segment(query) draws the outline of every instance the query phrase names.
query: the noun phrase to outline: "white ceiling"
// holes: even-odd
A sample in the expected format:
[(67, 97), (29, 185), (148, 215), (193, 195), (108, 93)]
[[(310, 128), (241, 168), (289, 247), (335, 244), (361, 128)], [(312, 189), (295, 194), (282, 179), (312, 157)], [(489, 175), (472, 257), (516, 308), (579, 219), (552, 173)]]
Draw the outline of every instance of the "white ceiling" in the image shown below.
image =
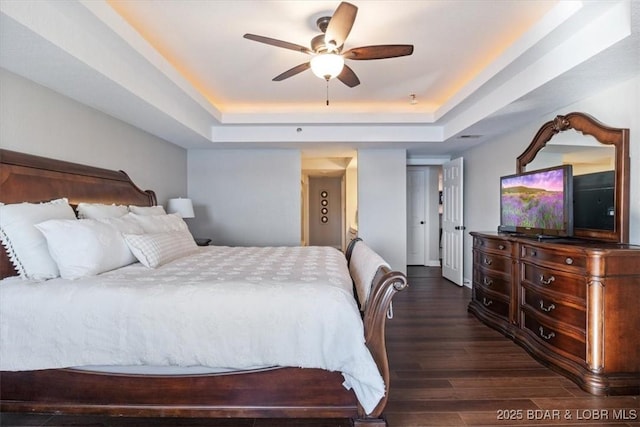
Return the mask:
[[(410, 1), (352, 0), (359, 10), (344, 49), (375, 44), (414, 44), (412, 56), (372, 61), (347, 61), (362, 83), (351, 89), (334, 79), (328, 84), (307, 71), (277, 83), (271, 78), (309, 59), (308, 55), (243, 39), (243, 34), (252, 33), (307, 46), (311, 38), (318, 34), (315, 19), (333, 13), (339, 1), (107, 0), (55, 1), (3, 0), (0, 4), (0, 66), (184, 147), (261, 148), (294, 147), (330, 155), (367, 146), (407, 148), (409, 157), (419, 159), (451, 156), (510, 129), (640, 73), (639, 1), (485, 0)], [(417, 103), (410, 103), (412, 93), (416, 95)], [(324, 105), (328, 90), (330, 105)]]

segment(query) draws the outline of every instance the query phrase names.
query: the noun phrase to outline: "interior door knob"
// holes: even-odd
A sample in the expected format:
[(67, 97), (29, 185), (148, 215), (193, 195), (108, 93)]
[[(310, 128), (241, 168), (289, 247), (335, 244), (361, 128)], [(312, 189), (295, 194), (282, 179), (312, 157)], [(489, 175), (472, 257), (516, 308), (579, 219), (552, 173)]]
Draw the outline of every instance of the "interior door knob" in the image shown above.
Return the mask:
[(424, 224), (425, 222), (424, 221), (420, 221), (420, 224)]

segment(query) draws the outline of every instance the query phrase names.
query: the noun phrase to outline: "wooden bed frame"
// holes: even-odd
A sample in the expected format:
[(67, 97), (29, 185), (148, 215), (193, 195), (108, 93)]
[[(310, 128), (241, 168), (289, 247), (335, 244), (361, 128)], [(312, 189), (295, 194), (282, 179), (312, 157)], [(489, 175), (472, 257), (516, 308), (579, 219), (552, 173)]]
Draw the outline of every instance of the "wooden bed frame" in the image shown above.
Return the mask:
[[(178, 376), (109, 374), (70, 369), (10, 372), (0, 371), (0, 410), (6, 412), (24, 412), (107, 415), (111, 416), (279, 418), (352, 418), (355, 425), (387, 425), (382, 415), (388, 396), (390, 377), (384, 337), (386, 315), (393, 296), (407, 286), (406, 275), (382, 267), (376, 274), (368, 308), (364, 314), (365, 339), (386, 384), (387, 393), (371, 414), (365, 414), (352, 391), (344, 389), (342, 374), (319, 369), (277, 368), (221, 374), (182, 375)], [(156, 205), (156, 196), (151, 190), (143, 191), (134, 185), (125, 173), (4, 150), (0, 150), (0, 201), (6, 203), (46, 201), (65, 196), (73, 206), (79, 202)], [(0, 271), (2, 278), (17, 275), (3, 248), (0, 254)], [(353, 241), (345, 254), (349, 260), (353, 245)]]

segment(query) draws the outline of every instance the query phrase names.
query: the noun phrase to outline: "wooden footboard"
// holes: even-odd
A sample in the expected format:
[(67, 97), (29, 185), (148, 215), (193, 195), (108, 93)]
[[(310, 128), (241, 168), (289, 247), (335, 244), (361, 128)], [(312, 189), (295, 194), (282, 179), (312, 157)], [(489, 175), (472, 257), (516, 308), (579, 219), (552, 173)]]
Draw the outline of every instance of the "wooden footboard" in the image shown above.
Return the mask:
[(341, 386), (342, 378), (340, 373), (316, 369), (282, 368), (227, 374), (168, 376), (116, 375), (69, 369), (16, 372), (1, 372), (2, 391), (1, 411), (79, 414), (99, 414), (112, 416), (181, 417), (202, 417), (275, 418), (298, 417), (357, 417), (355, 396)]
[[(392, 299), (396, 293), (405, 289), (408, 285), (406, 277), (402, 272), (393, 271), (386, 267), (380, 267), (375, 275), (369, 301), (363, 316), (366, 344), (376, 363), (386, 386), (386, 393), (370, 416), (378, 417), (382, 414), (388, 398), (390, 383), (390, 374), (386, 349), (385, 326)], [(357, 238), (351, 241), (345, 253), (347, 260), (351, 260), (351, 255), (356, 244), (363, 239)]]
[[(115, 416), (222, 417), (274, 418), (279, 417), (337, 417), (354, 418), (357, 424), (385, 425), (381, 415), (386, 404), (390, 380), (385, 341), (386, 316), (393, 296), (408, 285), (404, 274), (383, 267), (377, 271), (368, 306), (363, 318), (366, 342), (385, 382), (387, 393), (371, 414), (365, 414), (352, 391), (344, 389), (342, 374), (318, 369), (282, 368), (227, 374), (160, 376), (110, 374), (68, 369), (10, 372), (0, 372), (0, 410), (7, 412), (30, 412), (80, 414), (99, 414)], [(139, 190), (123, 172), (111, 171), (18, 153), (0, 150), (0, 201), (11, 203), (23, 201), (36, 202), (67, 196), (73, 204), (84, 201), (105, 203), (151, 205), (156, 204), (153, 192)], [(2, 271), (4, 277), (15, 273), (6, 268)], [(346, 252), (349, 258), (355, 240)], [(5, 264), (7, 258), (0, 256)]]

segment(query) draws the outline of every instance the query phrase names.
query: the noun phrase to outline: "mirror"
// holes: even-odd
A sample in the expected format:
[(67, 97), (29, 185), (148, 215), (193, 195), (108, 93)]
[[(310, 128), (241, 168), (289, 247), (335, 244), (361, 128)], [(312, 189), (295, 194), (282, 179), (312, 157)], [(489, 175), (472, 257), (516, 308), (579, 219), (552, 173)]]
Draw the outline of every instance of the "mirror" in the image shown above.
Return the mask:
[(571, 113), (565, 116), (558, 116), (542, 126), (527, 149), (518, 157), (516, 167), (518, 173), (567, 164), (573, 165), (574, 187), (574, 236), (587, 239), (623, 243), (628, 243), (629, 199), (629, 129), (610, 128), (584, 113)]

